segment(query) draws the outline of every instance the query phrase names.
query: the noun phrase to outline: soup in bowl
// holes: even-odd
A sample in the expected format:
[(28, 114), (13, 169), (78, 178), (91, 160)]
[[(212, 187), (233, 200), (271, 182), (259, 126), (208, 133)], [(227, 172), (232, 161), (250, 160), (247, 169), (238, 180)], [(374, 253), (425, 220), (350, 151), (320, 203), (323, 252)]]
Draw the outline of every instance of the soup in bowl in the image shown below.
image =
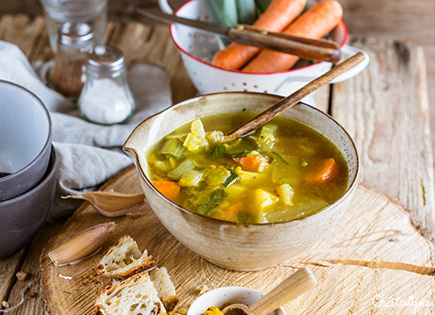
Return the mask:
[(308, 105), (300, 103), (257, 130), (239, 140), (224, 144), (219, 141), (222, 133), (232, 130), (281, 99), (279, 96), (258, 93), (230, 92), (202, 96), (183, 102), (149, 118), (137, 126), (124, 145), (124, 149), (135, 162), (147, 200), (163, 225), (184, 245), (216, 265), (233, 270), (254, 270), (277, 264), (294, 257), (310, 247), (339, 220), (356, 187), (359, 170), (358, 156), (354, 143), (344, 129), (328, 115)]

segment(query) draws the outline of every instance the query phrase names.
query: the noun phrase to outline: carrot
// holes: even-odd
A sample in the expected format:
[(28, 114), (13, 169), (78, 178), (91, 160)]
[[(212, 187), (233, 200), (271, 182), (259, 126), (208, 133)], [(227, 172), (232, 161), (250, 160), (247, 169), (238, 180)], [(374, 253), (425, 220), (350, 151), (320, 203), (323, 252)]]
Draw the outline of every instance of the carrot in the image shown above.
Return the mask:
[(321, 184), (329, 181), (333, 179), (337, 176), (339, 170), (337, 165), (334, 159), (332, 158), (328, 159), (322, 160), (315, 164), (315, 171), (312, 171), (307, 177), (307, 181), (314, 184)]
[(229, 205), (223, 209), (225, 219), (230, 221), (234, 221), (237, 219), (237, 215), (239, 211), (243, 208), (243, 204), (242, 202), (238, 202)]
[[(326, 0), (328, 1), (321, 2), (303, 14), (282, 32), (287, 34), (297, 36), (314, 39), (320, 39), (334, 28), (341, 20), (343, 11), (341, 6), (337, 1), (331, 0)], [(267, 73), (288, 70), (298, 61), (299, 57), (292, 55), (264, 49), (261, 53), (248, 63), (243, 69), (243, 71), (250, 72), (256, 72)]]
[(162, 180), (156, 180), (152, 182), (152, 183), (155, 188), (167, 198), (172, 200), (176, 198), (179, 194), (180, 190), (180, 186), (175, 182)]
[(237, 158), (233, 158), (234, 161), (241, 166), (243, 170), (248, 171), (252, 171), (254, 172), (261, 171), (265, 164), (269, 164), (267, 158), (257, 155), (252, 154), (245, 157)]
[[(273, 0), (267, 9), (257, 20), (253, 25), (254, 27), (273, 32), (280, 32), (294, 19), (301, 13), (307, 0)], [(241, 44), (233, 42), (223, 49), (216, 53), (211, 64), (228, 69), (238, 69), (242, 67), (260, 51), (260, 48)]]

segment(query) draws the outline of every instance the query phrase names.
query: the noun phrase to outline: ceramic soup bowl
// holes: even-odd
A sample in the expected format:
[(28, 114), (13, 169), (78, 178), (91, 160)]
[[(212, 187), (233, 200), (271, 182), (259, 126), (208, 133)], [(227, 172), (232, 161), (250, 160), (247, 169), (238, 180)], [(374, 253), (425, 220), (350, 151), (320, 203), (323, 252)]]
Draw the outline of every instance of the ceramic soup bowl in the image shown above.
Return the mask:
[(333, 142), (343, 154), (349, 169), (349, 178), (347, 188), (343, 196), (337, 201), (318, 213), (293, 221), (276, 223), (241, 225), (204, 216), (185, 209), (167, 199), (152, 186), (149, 176), (149, 170), (146, 158), (148, 149), (166, 135), (178, 127), (199, 118), (220, 113), (239, 112), (244, 110), (258, 114), (282, 98), (278, 96), (260, 93), (242, 92), (227, 92), (202, 96), (182, 102), (144, 121), (136, 127), (124, 145), (124, 149), (134, 161), (141, 180), (143, 190), (154, 212), (165, 227), (171, 233), (184, 245), (209, 261), (224, 268), (234, 270), (254, 270), (278, 264), (292, 258), (308, 249), (328, 231), (341, 217), (346, 208), (357, 185), (359, 170), (359, 161), (356, 148), (348, 133), (330, 116), (308, 105), (301, 103), (284, 112), (281, 116), (293, 119), (307, 125), (321, 133)]
[(10, 82), (0, 80), (0, 193), (0, 201), (7, 200), (22, 194), (28, 191), (33, 187), (38, 184), (46, 172), (50, 159), (52, 132), (52, 128), (50, 116), (44, 104), (34, 94), (22, 87)]

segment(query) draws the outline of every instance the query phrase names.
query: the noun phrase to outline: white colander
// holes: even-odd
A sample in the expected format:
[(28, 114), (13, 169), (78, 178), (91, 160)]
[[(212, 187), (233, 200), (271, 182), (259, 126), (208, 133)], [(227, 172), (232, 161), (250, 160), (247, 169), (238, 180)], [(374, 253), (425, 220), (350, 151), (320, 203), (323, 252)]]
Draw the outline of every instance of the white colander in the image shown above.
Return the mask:
[[(321, 62), (293, 70), (269, 73), (247, 73), (236, 70), (227, 70), (210, 64), (214, 54), (221, 48), (219, 36), (204, 32), (200, 30), (179, 24), (171, 24), (170, 29), (172, 39), (181, 52), (182, 59), (190, 77), (200, 94), (205, 94), (226, 91), (252, 91), (286, 95), (290, 94), (331, 69), (332, 64), (327, 62)], [(213, 18), (205, 0), (190, 0), (174, 14), (187, 18), (213, 22)], [(346, 24), (342, 21), (329, 35), (331, 39), (341, 44), (342, 53), (345, 58), (362, 50), (346, 45), (348, 34)], [(360, 64), (336, 78), (332, 83), (340, 82), (350, 78), (362, 71), (369, 63), (369, 55), (363, 51), (366, 58)], [(173, 13), (166, 0), (159, 0), (160, 8), (167, 13)]]

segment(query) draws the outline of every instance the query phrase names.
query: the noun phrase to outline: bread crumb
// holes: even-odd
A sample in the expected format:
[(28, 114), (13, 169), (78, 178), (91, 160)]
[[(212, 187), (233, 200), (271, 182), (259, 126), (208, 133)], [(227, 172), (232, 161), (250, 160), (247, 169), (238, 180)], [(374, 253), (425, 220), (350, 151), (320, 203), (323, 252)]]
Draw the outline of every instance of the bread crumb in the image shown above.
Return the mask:
[(8, 302), (6, 301), (2, 301), (2, 306), (5, 308), (9, 308), (10, 306)]
[(22, 271), (18, 271), (16, 274), (16, 276), (19, 281), (23, 281), (27, 279), (28, 275), (27, 273)]
[(28, 292), (28, 294), (27, 292), (25, 296), (27, 299), (31, 299), (36, 297), (37, 295), (37, 293), (35, 292)]
[(139, 212), (135, 212), (137, 213), (134, 213), (130, 216), (134, 219), (137, 219), (141, 217), (142, 215), (143, 217), (143, 213)]

